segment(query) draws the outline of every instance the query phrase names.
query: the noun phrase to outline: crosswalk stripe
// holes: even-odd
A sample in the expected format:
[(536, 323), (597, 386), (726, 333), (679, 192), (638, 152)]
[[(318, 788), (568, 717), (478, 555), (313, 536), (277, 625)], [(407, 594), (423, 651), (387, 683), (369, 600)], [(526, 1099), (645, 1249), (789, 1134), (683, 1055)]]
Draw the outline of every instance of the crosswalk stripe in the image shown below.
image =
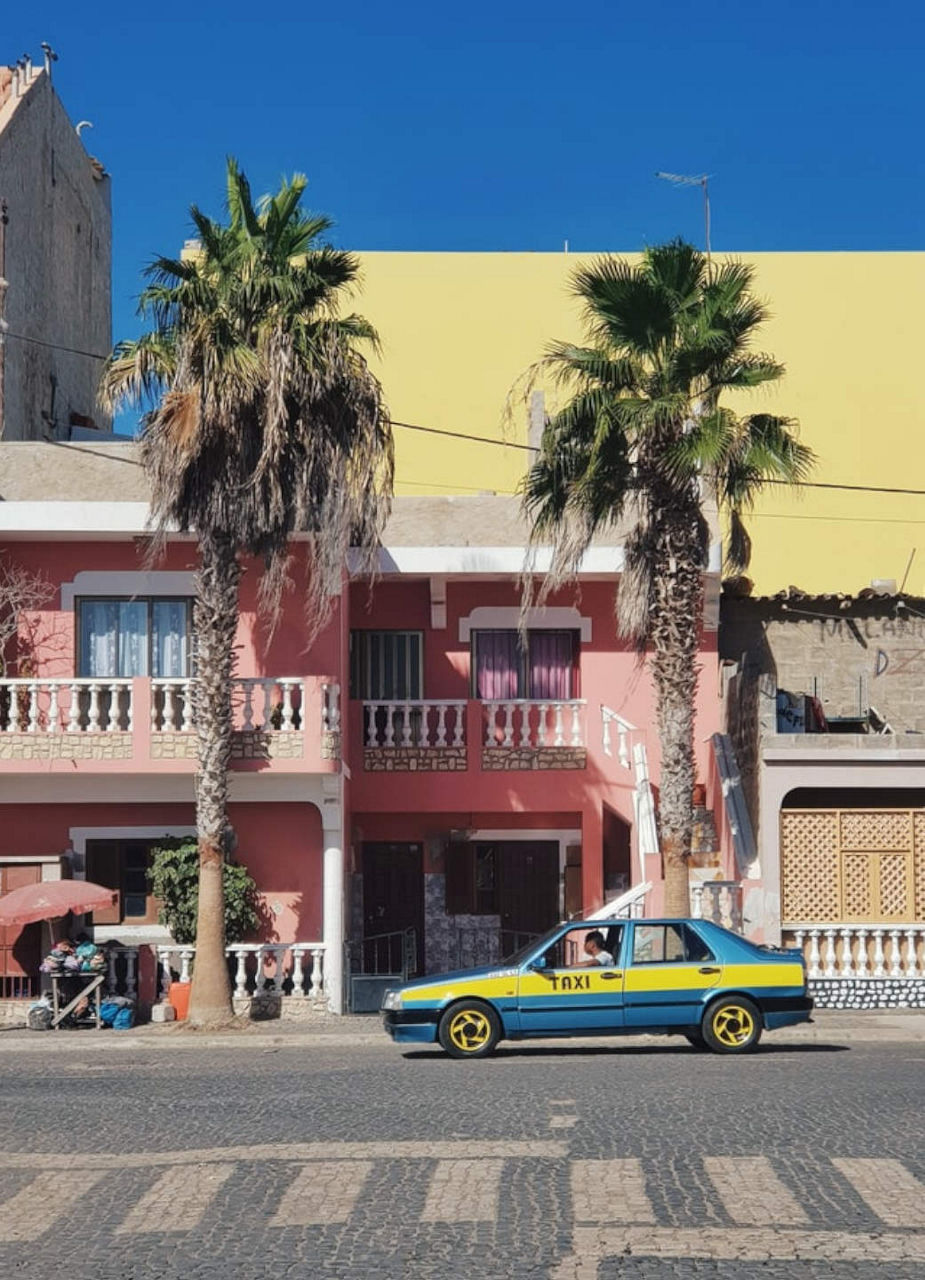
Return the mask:
[(218, 1192), (235, 1169), (235, 1164), (196, 1164), (172, 1168), (163, 1173), (135, 1205), (114, 1232), (118, 1235), (187, 1231), (197, 1226)]
[(438, 1162), (431, 1176), (425, 1204), (420, 1217), (424, 1222), (496, 1221), (498, 1212), (498, 1200), (503, 1161), (499, 1160), (451, 1160)]
[(704, 1166), (729, 1216), (734, 1222), (752, 1226), (761, 1225), (807, 1223), (807, 1215), (792, 1193), (783, 1183), (774, 1171), (769, 1160), (764, 1157), (705, 1157)]
[(925, 1187), (899, 1160), (882, 1158), (836, 1158), (831, 1162), (851, 1184), (868, 1206), (887, 1226), (912, 1228), (925, 1226)]
[(651, 1223), (656, 1221), (654, 1210), (647, 1194), (641, 1162), (634, 1158), (621, 1159), (577, 1160), (572, 1162), (570, 1172), (573, 1209), (575, 1222), (614, 1223), (620, 1222)]
[(323, 1161), (304, 1166), (284, 1194), (270, 1225), (276, 1227), (319, 1225), (347, 1222), (373, 1166), (371, 1162), (351, 1161)]
[(82, 1171), (72, 1178), (60, 1170), (40, 1173), (26, 1186), (0, 1206), (0, 1242), (29, 1242), (37, 1239), (47, 1231), (74, 1205), (79, 1201), (105, 1176), (104, 1171)]

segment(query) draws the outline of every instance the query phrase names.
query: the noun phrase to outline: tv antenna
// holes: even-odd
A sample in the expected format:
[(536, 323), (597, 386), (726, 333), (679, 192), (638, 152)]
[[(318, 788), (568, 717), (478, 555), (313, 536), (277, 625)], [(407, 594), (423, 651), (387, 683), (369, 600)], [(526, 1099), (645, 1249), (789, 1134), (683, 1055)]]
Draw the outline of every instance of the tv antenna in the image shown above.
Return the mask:
[(660, 179), (668, 181), (677, 186), (690, 187), (700, 186), (703, 190), (705, 230), (705, 242), (706, 254), (709, 261), (711, 254), (711, 220), (708, 184), (711, 175), (706, 174), (698, 175), (682, 175), (659, 171), (654, 175)]

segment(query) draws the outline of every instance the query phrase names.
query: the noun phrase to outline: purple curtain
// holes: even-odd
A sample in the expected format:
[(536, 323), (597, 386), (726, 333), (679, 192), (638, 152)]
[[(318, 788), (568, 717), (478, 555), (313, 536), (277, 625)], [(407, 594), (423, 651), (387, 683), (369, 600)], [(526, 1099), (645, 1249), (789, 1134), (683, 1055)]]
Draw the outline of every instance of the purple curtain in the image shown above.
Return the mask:
[(481, 631), (476, 633), (476, 697), (487, 701), (496, 700), (516, 699), (519, 695), (519, 670), (520, 660), (517, 631)]
[(538, 700), (563, 700), (572, 698), (573, 648), (573, 633), (537, 630), (529, 633), (529, 668), (528, 697)]

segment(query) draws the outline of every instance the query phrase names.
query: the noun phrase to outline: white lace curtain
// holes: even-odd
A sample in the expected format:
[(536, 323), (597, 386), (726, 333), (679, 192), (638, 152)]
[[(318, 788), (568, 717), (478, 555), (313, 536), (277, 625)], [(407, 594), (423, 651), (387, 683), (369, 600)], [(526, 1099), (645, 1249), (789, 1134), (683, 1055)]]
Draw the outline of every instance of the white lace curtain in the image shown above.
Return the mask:
[(188, 602), (184, 600), (83, 600), (80, 606), (79, 641), (79, 674), (86, 677), (109, 678), (127, 678), (151, 675), (157, 678), (182, 677), (188, 675)]

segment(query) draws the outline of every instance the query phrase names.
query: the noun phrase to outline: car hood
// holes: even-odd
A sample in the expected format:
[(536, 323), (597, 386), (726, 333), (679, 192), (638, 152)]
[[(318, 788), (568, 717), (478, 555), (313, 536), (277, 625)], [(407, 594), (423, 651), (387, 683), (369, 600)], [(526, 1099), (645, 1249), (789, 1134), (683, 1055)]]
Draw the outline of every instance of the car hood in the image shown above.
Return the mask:
[(506, 975), (518, 970), (520, 966), (507, 966), (501, 963), (432, 974), (409, 980), (396, 989), (407, 992), (417, 989), (457, 982), (477, 980), (497, 976)]

